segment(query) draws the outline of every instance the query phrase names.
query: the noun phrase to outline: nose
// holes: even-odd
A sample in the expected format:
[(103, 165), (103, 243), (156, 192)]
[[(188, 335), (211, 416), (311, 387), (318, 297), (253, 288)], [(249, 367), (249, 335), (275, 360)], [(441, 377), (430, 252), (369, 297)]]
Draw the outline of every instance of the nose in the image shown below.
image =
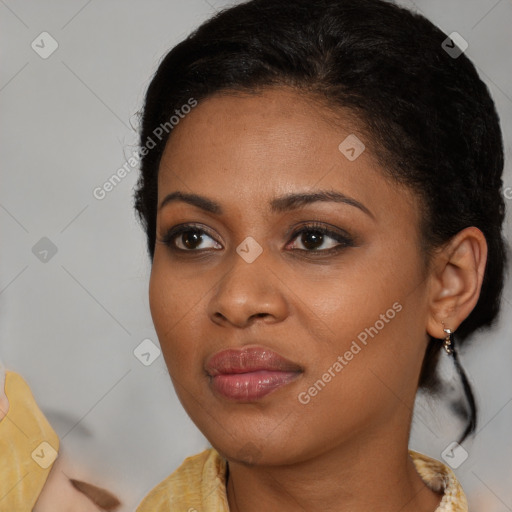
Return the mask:
[(217, 284), (208, 307), (208, 314), (213, 322), (220, 325), (228, 323), (240, 328), (246, 327), (257, 319), (261, 319), (266, 323), (272, 323), (281, 321), (288, 315), (288, 304), (283, 292), (286, 288), (277, 276), (277, 272), (273, 270), (263, 253), (253, 263), (247, 263), (238, 254), (234, 254), (232, 267), (225, 273)]

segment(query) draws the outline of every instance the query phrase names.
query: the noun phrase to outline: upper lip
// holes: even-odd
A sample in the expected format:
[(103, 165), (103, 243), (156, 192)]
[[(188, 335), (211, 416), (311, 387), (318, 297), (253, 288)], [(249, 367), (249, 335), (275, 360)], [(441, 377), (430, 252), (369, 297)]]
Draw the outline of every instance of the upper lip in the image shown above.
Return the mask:
[(304, 370), (299, 365), (285, 358), (276, 352), (268, 348), (261, 346), (247, 346), (240, 349), (227, 349), (218, 352), (209, 357), (204, 368), (210, 376), (215, 376), (221, 374), (231, 374), (246, 373), (261, 370), (291, 372), (300, 372)]

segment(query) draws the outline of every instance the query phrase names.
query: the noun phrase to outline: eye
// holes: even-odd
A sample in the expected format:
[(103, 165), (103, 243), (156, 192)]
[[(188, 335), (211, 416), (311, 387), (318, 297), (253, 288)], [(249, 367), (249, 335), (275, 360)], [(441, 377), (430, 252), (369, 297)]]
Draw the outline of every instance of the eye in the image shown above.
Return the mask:
[[(295, 250), (310, 252), (330, 253), (338, 251), (349, 246), (353, 246), (353, 241), (347, 233), (332, 230), (321, 224), (312, 223), (302, 227), (300, 230), (294, 232), (293, 237), (293, 241), (300, 235), (299, 243), (306, 249), (299, 248)], [(328, 239), (332, 239), (330, 243)], [(327, 248), (325, 245), (327, 242)]]
[[(171, 248), (171, 249), (192, 252), (201, 249), (217, 249), (222, 248), (204, 229), (196, 225), (190, 224), (186, 224), (176, 226), (170, 229), (160, 241)], [(212, 240), (214, 243), (208, 247), (201, 247), (201, 244), (208, 239)]]
[[(311, 253), (315, 252), (324, 254), (329, 253), (336, 252), (348, 246), (353, 246), (353, 241), (349, 235), (345, 232), (340, 230), (339, 232), (317, 223), (311, 223), (302, 227), (293, 233), (291, 240), (295, 240), (301, 235), (299, 242), (304, 248), (291, 247), (299, 251)], [(192, 252), (198, 252), (201, 250), (213, 249), (215, 250), (222, 249), (222, 246), (211, 237), (204, 228), (199, 225), (191, 224), (182, 224), (171, 228), (160, 241), (175, 251)], [(212, 241), (209, 246), (200, 246), (209, 240), (208, 239)], [(329, 239), (332, 241), (325, 246)]]

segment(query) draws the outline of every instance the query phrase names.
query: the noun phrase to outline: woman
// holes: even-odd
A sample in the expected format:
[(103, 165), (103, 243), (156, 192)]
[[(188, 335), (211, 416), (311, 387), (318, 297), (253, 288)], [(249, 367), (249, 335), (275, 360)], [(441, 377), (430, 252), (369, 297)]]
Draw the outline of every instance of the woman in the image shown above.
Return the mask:
[(248, 512), (266, 510), (398, 511), (468, 511), (465, 495), (453, 472), (440, 462), (408, 449), (414, 399), (419, 388), (434, 392), (437, 388), (436, 367), (440, 357), (450, 357), (458, 370), (467, 395), (467, 424), (459, 443), (476, 430), (476, 405), (456, 351), (477, 328), (491, 325), (498, 314), (506, 255), (501, 231), (504, 214), (502, 188), (503, 151), (498, 118), (490, 95), (465, 54), (453, 51), (455, 43), (423, 17), (380, 0), (254, 0), (219, 13), (168, 53), (151, 81), (142, 115), (141, 172), (134, 203), (145, 229), (152, 268), (149, 289), (151, 313), (172, 381), (186, 411), (213, 447), (188, 459), (144, 498), (138, 512), (171, 510)]
[(136, 206), (146, 230), (152, 268), (149, 293), (152, 316), (168, 369), (183, 407), (214, 447), (188, 460), (144, 500), (139, 510), (191, 509), (244, 511), (271, 510), (388, 510), (415, 511), (468, 510), (464, 494), (453, 473), (441, 463), (407, 450), (413, 405), (418, 388), (436, 390), (436, 365), (440, 357), (451, 357), (460, 372), (468, 397), (468, 419), (460, 443), (475, 430), (476, 410), (471, 390), (457, 358), (457, 349), (478, 327), (490, 325), (498, 311), (506, 255), (501, 230), (504, 213), (502, 185), (503, 152), (498, 117), (488, 92), (466, 55), (453, 51), (455, 43), (423, 17), (379, 0), (254, 0), (219, 13), (171, 51), (161, 63), (149, 87), (142, 118), (142, 172), (136, 193)]

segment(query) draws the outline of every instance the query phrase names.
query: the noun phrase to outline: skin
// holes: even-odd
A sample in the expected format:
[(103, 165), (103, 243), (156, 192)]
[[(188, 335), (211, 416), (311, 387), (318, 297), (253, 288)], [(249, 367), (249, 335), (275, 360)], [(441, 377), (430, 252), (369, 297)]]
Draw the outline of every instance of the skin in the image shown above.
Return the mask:
[[(229, 461), (228, 498), (230, 511), (352, 511), (435, 511), (442, 497), (427, 488), (416, 471), (407, 451), (413, 406), (428, 334), (443, 339), (443, 324), (454, 331), (475, 306), (480, 290), (487, 252), (484, 235), (474, 227), (462, 231), (436, 253), (428, 270), (420, 248), (418, 201), (414, 194), (387, 179), (372, 154), (372, 144), (351, 116), (340, 114), (335, 119), (324, 105), (285, 87), (273, 87), (256, 94), (217, 94), (202, 101), (174, 129), (163, 154), (158, 181), (158, 205), (167, 194), (177, 191), (199, 194), (221, 204), (223, 214), (210, 213), (182, 201), (171, 202), (158, 211), (156, 244), (149, 289), (151, 314), (175, 389), (187, 413), (215, 448)], [(203, 366), (207, 358), (221, 349), (257, 345), (269, 348), (300, 365), (304, 371), (296, 380), (253, 403), (229, 401), (213, 393)], [(307, 390), (348, 350), (358, 334), (374, 324), (396, 301), (403, 307), (307, 405), (299, 402), (298, 394)], [(285, 194), (320, 190), (336, 190), (362, 203), (370, 213), (345, 203), (317, 202), (281, 213), (271, 213), (268, 201)], [(307, 244), (309, 233), (293, 235), (303, 224), (315, 221), (348, 232), (355, 242), (335, 254), (321, 253), (340, 243), (326, 234), (314, 252)], [(179, 223), (198, 223), (206, 232), (190, 250), (190, 235), (179, 235), (173, 242), (183, 251), (174, 251), (162, 241), (167, 231)], [(343, 156), (337, 146), (353, 132), (367, 145), (365, 151), (353, 162)], [(254, 262), (248, 263), (234, 250), (249, 235), (264, 249)]]

